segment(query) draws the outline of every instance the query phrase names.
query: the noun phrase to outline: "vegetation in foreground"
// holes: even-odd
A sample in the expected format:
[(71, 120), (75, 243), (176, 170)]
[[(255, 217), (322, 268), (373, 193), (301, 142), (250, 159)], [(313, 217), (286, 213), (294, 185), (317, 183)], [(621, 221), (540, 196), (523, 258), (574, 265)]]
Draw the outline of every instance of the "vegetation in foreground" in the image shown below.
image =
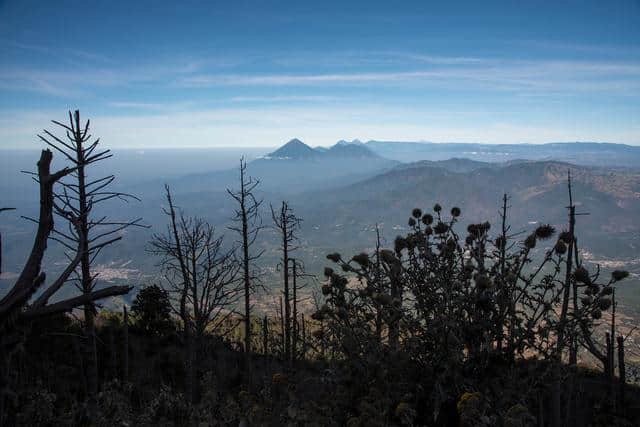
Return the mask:
[[(0, 301), (0, 325), (2, 352), (0, 421), (5, 425), (163, 425), (532, 426), (632, 425), (639, 418), (640, 391), (625, 384), (624, 336), (618, 336), (615, 324), (615, 288), (629, 273), (615, 270), (609, 278), (587, 269), (580, 256), (569, 175), (568, 225), (564, 231), (543, 224), (524, 236), (511, 233), (508, 224), (508, 196), (504, 197), (501, 225), (492, 228), (488, 222), (472, 224), (463, 232), (456, 226), (462, 212), (454, 206), (448, 213), (437, 203), (429, 213), (415, 208), (408, 221), (411, 232), (397, 238), (392, 249), (382, 248), (379, 241), (373, 252), (346, 256), (332, 252), (312, 319), (297, 311), (296, 279), (301, 274), (295, 256), (298, 219), (286, 204), (271, 213), (277, 230), (282, 236), (283, 308), (277, 315), (260, 319), (251, 306), (260, 284), (253, 262), (261, 255), (252, 248), (263, 226), (252, 190), (260, 183), (245, 175), (247, 166), (241, 163), (239, 191), (229, 193), (239, 203), (236, 211), (238, 243), (227, 249), (207, 222), (189, 217), (175, 207), (167, 187), (168, 233), (155, 236), (150, 248), (161, 258), (166, 283), (141, 289), (129, 313), (104, 313), (96, 318), (96, 300), (130, 291), (125, 287), (96, 289), (90, 265), (100, 251), (91, 247), (104, 233), (89, 234), (93, 225), (125, 227), (139, 222), (113, 223), (90, 215), (102, 192), (87, 190), (80, 178), (97, 144), (85, 146), (88, 124), (81, 129), (77, 112), (68, 128), (69, 145), (81, 153), (71, 158), (73, 166), (51, 175), (48, 169), (52, 154), (44, 150), (39, 166), (41, 209), (33, 251), (16, 285)], [(71, 262), (63, 275), (36, 295), (47, 279), (40, 268), (48, 239), (64, 232), (53, 225), (53, 213), (69, 225)], [(48, 299), (70, 280), (76, 273), (81, 296), (51, 304)], [(604, 344), (594, 334), (605, 311), (613, 312)], [(601, 362), (602, 371), (592, 372), (577, 365), (584, 352)], [(69, 174), (79, 180), (56, 191), (53, 184)], [(243, 324), (241, 340), (229, 340), (239, 321)], [(84, 316), (75, 320), (65, 314), (81, 306)], [(233, 312), (238, 301), (244, 302), (242, 314)], [(532, 256), (536, 248), (544, 254), (541, 258)]]

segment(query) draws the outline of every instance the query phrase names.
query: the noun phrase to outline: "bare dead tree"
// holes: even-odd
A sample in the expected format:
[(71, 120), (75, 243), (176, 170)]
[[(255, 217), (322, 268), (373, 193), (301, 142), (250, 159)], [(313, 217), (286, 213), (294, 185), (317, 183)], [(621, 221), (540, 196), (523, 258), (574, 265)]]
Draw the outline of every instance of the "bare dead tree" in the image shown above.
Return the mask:
[(279, 266), (282, 268), (283, 274), (284, 323), (284, 357), (289, 363), (292, 359), (292, 334), (291, 297), (289, 283), (290, 270), (289, 272), (290, 255), (298, 248), (297, 244), (298, 240), (297, 233), (300, 229), (301, 219), (297, 217), (286, 201), (282, 201), (280, 209), (277, 212), (271, 205), (271, 211), (274, 227), (278, 233), (281, 240), (280, 249), (282, 255)]
[[(112, 157), (110, 150), (99, 150), (99, 138), (93, 140), (89, 130), (90, 121), (81, 124), (80, 113), (77, 109), (74, 113), (69, 112), (69, 124), (51, 121), (64, 130), (65, 137), (59, 137), (44, 129), (44, 135), (38, 135), (43, 142), (63, 155), (72, 164), (72, 173), (68, 174), (71, 179), (59, 181), (60, 188), (54, 192), (54, 212), (68, 223), (66, 229), (53, 229), (52, 238), (79, 257), (79, 271), (74, 268), (71, 280), (84, 295), (89, 295), (97, 289), (97, 279), (99, 275), (92, 267), (101, 250), (121, 239), (123, 230), (132, 226), (141, 226), (141, 218), (128, 221), (111, 220), (107, 216), (93, 215), (97, 206), (113, 199), (119, 199), (125, 202), (140, 199), (130, 194), (110, 190), (110, 185), (116, 180), (114, 175), (96, 178), (87, 175), (87, 169), (90, 165)], [(84, 317), (86, 340), (85, 352), (87, 363), (88, 392), (90, 396), (96, 395), (98, 388), (98, 370), (94, 319), (96, 308), (92, 302), (84, 305)], [(49, 298), (49, 294), (42, 297)]]
[(240, 160), (239, 174), (240, 186), (238, 190), (227, 189), (228, 194), (234, 199), (237, 204), (234, 215), (232, 219), (236, 225), (228, 227), (239, 236), (237, 243), (240, 248), (240, 260), (242, 264), (244, 303), (244, 350), (246, 354), (245, 360), (248, 378), (251, 378), (251, 365), (250, 360), (252, 332), (251, 327), (251, 296), (257, 291), (259, 283), (253, 268), (254, 263), (263, 255), (263, 250), (256, 251), (252, 250), (260, 231), (264, 228), (260, 213), (260, 207), (263, 201), (257, 199), (254, 193), (261, 181), (247, 175), (247, 164), (243, 156)]
[(72, 258), (67, 267), (42, 293), (35, 301), (29, 304), (32, 297), (46, 283), (46, 274), (40, 269), (50, 236), (54, 229), (54, 203), (55, 198), (54, 185), (62, 178), (75, 172), (76, 168), (66, 168), (51, 173), (52, 151), (42, 150), (38, 165), (38, 171), (34, 178), (39, 185), (40, 193), (40, 206), (36, 233), (32, 249), (18, 278), (11, 289), (0, 300), (0, 426), (4, 423), (5, 412), (4, 408), (5, 396), (12, 394), (8, 387), (7, 376), (11, 354), (22, 339), (19, 330), (31, 320), (44, 316), (62, 313), (106, 297), (127, 294), (132, 288), (128, 286), (112, 286), (53, 303), (48, 302), (63, 286), (80, 263), (82, 252), (76, 248), (76, 256)]
[(236, 260), (234, 248), (228, 249), (223, 248), (223, 236), (218, 236), (214, 228), (201, 218), (186, 217), (182, 212), (176, 212), (169, 188), (165, 187), (169, 208), (164, 211), (171, 220), (166, 234), (155, 234), (150, 243), (150, 252), (161, 257), (161, 264), (168, 289), (177, 305), (177, 311), (183, 323), (189, 356), (189, 374), (188, 389), (194, 402), (199, 401), (198, 379), (204, 336), (207, 331), (217, 331), (233, 315), (233, 308), (238, 301), (243, 284), (239, 281), (240, 265)]
[[(298, 291), (305, 289), (308, 285), (307, 281), (299, 285), (298, 279), (316, 279), (315, 275), (306, 273), (304, 264), (300, 259), (294, 258), (289, 258), (292, 265), (292, 277), (293, 281), (292, 288), (292, 301), (293, 305), (292, 316), (292, 358), (294, 362), (298, 359), (298, 343), (300, 336), (300, 326), (298, 323), (299, 304), (310, 299), (310, 296), (301, 296)], [(304, 336), (304, 315), (303, 313), (301, 318), (302, 328), (302, 332)], [(300, 354), (303, 358), (306, 352), (306, 348), (304, 348), (304, 337), (303, 339), (303, 348)]]

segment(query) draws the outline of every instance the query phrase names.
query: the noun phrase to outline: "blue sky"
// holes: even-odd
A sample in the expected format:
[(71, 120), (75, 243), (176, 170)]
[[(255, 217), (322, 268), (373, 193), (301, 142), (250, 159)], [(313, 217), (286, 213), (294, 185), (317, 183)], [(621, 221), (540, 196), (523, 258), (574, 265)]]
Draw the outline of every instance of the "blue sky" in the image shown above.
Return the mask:
[(296, 136), (311, 145), (330, 145), (340, 139), (421, 140), (438, 142), (539, 143), (555, 141), (605, 141), (640, 145), (640, 1), (414, 2), (341, 1), (295, 2), (280, 1), (138, 2), (76, 1), (46, 2), (0, 1), (0, 148), (26, 148), (36, 146), (35, 134), (52, 119), (63, 120), (67, 109), (78, 108), (92, 119), (94, 131), (110, 147), (276, 146)]

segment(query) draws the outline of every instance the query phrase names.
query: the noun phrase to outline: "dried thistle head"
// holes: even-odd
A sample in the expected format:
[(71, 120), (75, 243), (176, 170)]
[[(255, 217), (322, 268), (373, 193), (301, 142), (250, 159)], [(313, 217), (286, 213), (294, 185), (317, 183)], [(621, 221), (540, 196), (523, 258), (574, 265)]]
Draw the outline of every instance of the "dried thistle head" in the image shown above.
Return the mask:
[(559, 240), (560, 240), (567, 244), (570, 244), (572, 240), (571, 235), (571, 233), (567, 231), (562, 231), (559, 236)]
[(415, 227), (416, 223), (416, 220), (412, 217), (410, 217), (408, 221), (409, 228), (410, 227)]
[(554, 247), (555, 252), (559, 255), (563, 255), (567, 250), (567, 246), (563, 240), (558, 240), (555, 246)]
[(420, 219), (422, 215), (422, 213), (421, 209), (417, 208), (414, 208), (412, 211), (412, 216), (416, 219)]
[(534, 233), (530, 235), (525, 239), (524, 244), (527, 249), (531, 249), (535, 248), (537, 239), (536, 238), (536, 234)]
[(613, 281), (619, 281), (624, 279), (628, 277), (629, 275), (628, 271), (620, 270), (616, 270), (611, 273), (611, 274)]
[(591, 279), (589, 274), (587, 270), (583, 267), (580, 267), (576, 268), (573, 274), (574, 279), (578, 282), (585, 284), (589, 284), (591, 283)]
[(434, 228), (434, 232), (437, 234), (442, 234), (446, 233), (449, 229), (449, 226), (446, 224), (440, 221)]
[(611, 306), (612, 304), (612, 300), (608, 298), (600, 298), (598, 301), (598, 308), (603, 311), (604, 311), (608, 310)]
[(439, 213), (441, 212), (442, 208), (440, 204), (436, 203), (433, 208), (434, 212)]
[(341, 259), (341, 257), (339, 253), (331, 253), (326, 256), (326, 258), (336, 263)]
[(369, 255), (363, 252), (359, 254), (354, 256), (353, 257), (352, 259), (362, 267), (366, 267), (370, 264)]
[(555, 232), (555, 228), (549, 224), (545, 224), (540, 226), (535, 230), (536, 237), (543, 240), (550, 238)]
[(458, 207), (453, 207), (451, 210), (451, 215), (456, 218), (460, 216), (461, 212), (461, 209)]
[(433, 222), (433, 216), (429, 214), (424, 214), (422, 217), (422, 223), (425, 225), (431, 225)]

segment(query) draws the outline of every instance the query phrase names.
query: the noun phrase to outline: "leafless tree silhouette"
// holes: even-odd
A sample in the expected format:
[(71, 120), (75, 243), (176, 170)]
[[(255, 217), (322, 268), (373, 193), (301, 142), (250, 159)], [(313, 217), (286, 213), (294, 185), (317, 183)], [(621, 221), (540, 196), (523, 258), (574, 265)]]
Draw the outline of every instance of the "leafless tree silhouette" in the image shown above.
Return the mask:
[(234, 305), (238, 302), (243, 283), (239, 280), (240, 264), (236, 261), (234, 248), (228, 249), (223, 248), (223, 236), (218, 236), (213, 227), (200, 218), (187, 217), (181, 212), (177, 212), (168, 186), (165, 186), (168, 208), (163, 210), (170, 219), (167, 232), (163, 234), (156, 234), (152, 237), (150, 252), (162, 257), (161, 264), (169, 291), (175, 297), (177, 311), (183, 323), (184, 333), (188, 356), (188, 371), (187, 387), (194, 402), (199, 400), (198, 378), (202, 353), (202, 345), (204, 336), (207, 331), (215, 331), (232, 316)]
[(250, 359), (252, 334), (251, 327), (251, 297), (259, 287), (258, 278), (252, 269), (254, 264), (262, 255), (264, 251), (260, 250), (255, 252), (252, 249), (260, 232), (263, 228), (260, 212), (260, 207), (263, 201), (256, 198), (254, 193), (261, 181), (247, 175), (247, 164), (243, 156), (240, 160), (239, 174), (240, 186), (237, 190), (227, 189), (228, 194), (234, 199), (237, 205), (233, 219), (235, 225), (228, 227), (239, 235), (238, 243), (240, 250), (240, 258), (242, 265), (244, 301), (244, 348), (246, 355), (247, 372), (250, 379), (251, 375), (251, 366)]
[[(141, 218), (129, 221), (112, 220), (99, 214), (94, 214), (97, 206), (112, 199), (119, 199), (125, 202), (140, 199), (130, 194), (110, 190), (110, 185), (116, 180), (114, 175), (97, 178), (88, 178), (87, 169), (90, 165), (112, 157), (110, 150), (99, 150), (99, 138), (93, 140), (89, 130), (90, 121), (81, 124), (80, 113), (77, 109), (74, 113), (69, 112), (69, 121), (67, 125), (57, 121), (51, 121), (63, 129), (66, 137), (59, 137), (47, 130), (39, 138), (46, 144), (63, 155), (72, 165), (71, 173), (67, 174), (71, 179), (58, 181), (60, 188), (53, 193), (53, 206), (55, 214), (66, 220), (67, 228), (53, 228), (51, 237), (79, 258), (80, 271), (73, 268), (71, 279), (83, 295), (89, 295), (96, 290), (98, 274), (92, 266), (103, 248), (121, 239), (123, 230), (131, 226), (141, 226)], [(88, 392), (90, 396), (96, 395), (98, 388), (98, 371), (94, 321), (95, 305), (89, 301), (84, 307), (85, 334), (87, 338), (85, 350), (87, 361), (87, 374)], [(45, 292), (37, 302), (46, 302), (51, 295)]]

